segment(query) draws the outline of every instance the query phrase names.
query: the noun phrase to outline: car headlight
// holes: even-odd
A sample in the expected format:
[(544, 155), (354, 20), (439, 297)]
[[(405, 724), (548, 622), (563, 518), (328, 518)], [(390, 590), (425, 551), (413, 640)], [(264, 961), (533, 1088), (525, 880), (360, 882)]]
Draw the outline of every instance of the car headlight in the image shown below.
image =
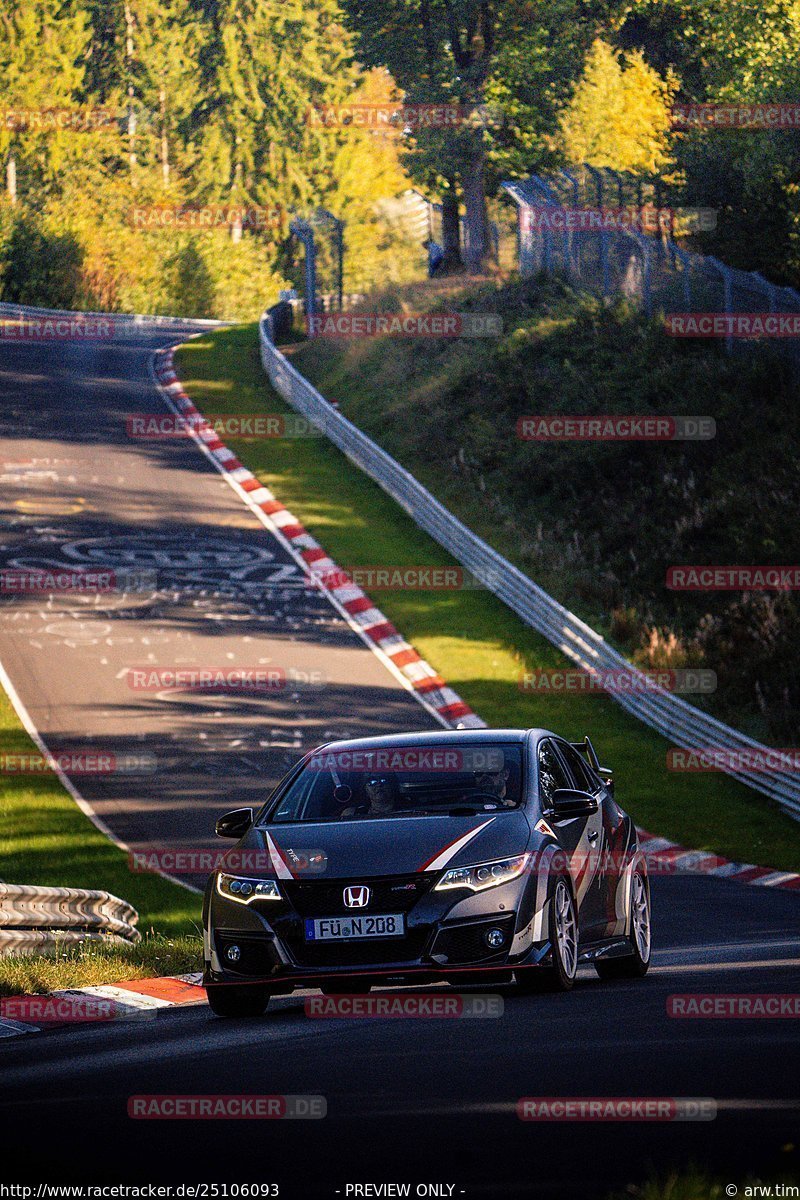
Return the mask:
[(482, 891), (509, 882), (524, 872), (530, 858), (528, 853), (513, 858), (499, 860), (468, 867), (449, 869), (434, 887), (438, 891), (465, 888), (474, 892)]
[(219, 873), (217, 877), (217, 890), (224, 898), (243, 904), (248, 904), (255, 900), (281, 900), (282, 897), (276, 882), (269, 880), (265, 880), (244, 878), (223, 873)]

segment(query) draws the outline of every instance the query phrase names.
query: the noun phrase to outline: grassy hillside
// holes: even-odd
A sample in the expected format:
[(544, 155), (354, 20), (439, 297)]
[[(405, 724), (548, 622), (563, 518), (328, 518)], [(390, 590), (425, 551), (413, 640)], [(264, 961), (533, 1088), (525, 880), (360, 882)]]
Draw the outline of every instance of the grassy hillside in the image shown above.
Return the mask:
[[(670, 564), (800, 564), (800, 472), (800, 428), (795, 420), (798, 387), (770, 348), (727, 356), (717, 343), (676, 341), (623, 305), (609, 308), (556, 282), (510, 285), (439, 297), (425, 286), (370, 298), (368, 310), (428, 311), (438, 301), (458, 310), (499, 312), (505, 329), (502, 339), (315, 339), (296, 351), (295, 364), (346, 414), (409, 468), (472, 528), (643, 666), (703, 666), (717, 672), (719, 686), (710, 709), (752, 735), (782, 746), (797, 745), (800, 734), (800, 671), (795, 650), (800, 641), (800, 609), (796, 594), (676, 593), (665, 588)], [(713, 441), (654, 443), (531, 442), (517, 436), (517, 420), (530, 414), (611, 414), (711, 415), (718, 429)]]

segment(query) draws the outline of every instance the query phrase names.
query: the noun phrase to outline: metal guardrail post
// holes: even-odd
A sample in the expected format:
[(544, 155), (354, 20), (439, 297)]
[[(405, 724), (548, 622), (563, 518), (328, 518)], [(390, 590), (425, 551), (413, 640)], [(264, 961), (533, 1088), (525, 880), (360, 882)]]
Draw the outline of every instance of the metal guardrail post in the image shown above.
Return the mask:
[[(576, 276), (580, 275), (578, 255), (574, 248), (575, 244), (575, 240), (571, 229), (567, 234), (566, 242), (567, 246), (566, 252), (571, 272)], [(576, 210), (580, 207), (580, 184), (576, 176), (569, 170), (562, 168), (560, 173), (568, 182), (572, 189), (573, 197), (573, 204)]]
[(338, 310), (342, 311), (343, 302), (344, 260), (344, 232), (346, 223), (327, 209), (318, 208), (309, 224), (313, 228), (313, 222), (329, 224), (333, 230), (333, 236), (336, 249), (337, 273), (336, 289), (338, 304)]
[(691, 268), (691, 257), (688, 252), (683, 250), (673, 243), (675, 255), (682, 264), (683, 268), (683, 281), (685, 310), (688, 314), (692, 309)]
[(777, 287), (764, 278), (759, 272), (754, 271), (748, 273), (757, 287), (764, 291), (767, 297), (770, 313), (777, 313), (777, 295), (778, 291)]
[[(608, 240), (607, 233), (602, 225), (599, 236), (602, 279), (602, 295), (606, 298), (610, 293), (610, 271), (608, 251)], [(597, 206), (601, 211), (604, 206), (604, 180), (600, 170), (586, 163), (586, 168), (595, 180), (597, 191)]]
[[(723, 281), (724, 299), (724, 311), (726, 315), (733, 315), (733, 270), (712, 256), (707, 256), (704, 260), (720, 273)], [(729, 331), (725, 339), (726, 352), (730, 354), (733, 350), (734, 340), (732, 335)]]
[(305, 247), (305, 301), (308, 337), (313, 337), (313, 319), (317, 311), (316, 251), (314, 232), (309, 222), (297, 218), (291, 223), (290, 230)]
[(651, 249), (647, 237), (635, 231), (628, 231), (641, 251), (643, 263), (642, 292), (644, 311), (648, 317), (652, 316), (651, 258)]
[[(547, 205), (553, 207), (561, 207), (559, 198), (547, 183), (539, 175), (533, 175), (530, 179), (531, 184), (542, 194)], [(552, 274), (552, 232), (546, 222), (543, 231), (543, 257), (542, 268), (547, 275)]]

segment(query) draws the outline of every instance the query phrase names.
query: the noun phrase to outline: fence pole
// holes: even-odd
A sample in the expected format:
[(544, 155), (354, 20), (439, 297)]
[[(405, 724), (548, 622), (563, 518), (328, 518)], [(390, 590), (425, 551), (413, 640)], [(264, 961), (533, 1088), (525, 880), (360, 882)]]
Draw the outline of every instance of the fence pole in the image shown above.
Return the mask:
[[(567, 233), (566, 250), (569, 274), (578, 277), (580, 275), (578, 254), (574, 247), (578, 244), (571, 230)], [(568, 182), (572, 189), (572, 201), (576, 211), (580, 206), (580, 185), (576, 176), (569, 170), (562, 168), (560, 173)]]
[(649, 241), (644, 235), (634, 232), (633, 236), (642, 253), (643, 259), (643, 299), (645, 312), (648, 317), (652, 316), (651, 258), (651, 249)]
[(316, 249), (313, 227), (307, 221), (296, 219), (290, 226), (291, 231), (305, 247), (305, 299), (308, 337), (313, 337), (313, 319), (317, 311)]
[(345, 221), (336, 218), (337, 259), (338, 281), (338, 306), (340, 313), (343, 309), (344, 281), (344, 257), (345, 253), (344, 238)]
[[(733, 295), (732, 280), (733, 274), (732, 270), (713, 256), (707, 256), (705, 261), (720, 273), (723, 281), (724, 295), (724, 311), (726, 315), (733, 315)], [(733, 335), (728, 331), (725, 340), (726, 350), (729, 354), (733, 352)]]
[[(602, 293), (605, 298), (610, 294), (610, 278), (607, 234), (601, 219), (601, 225), (599, 239), (602, 276)], [(587, 169), (596, 181), (598, 209), (602, 211), (604, 203), (604, 181), (601, 171), (587, 163)]]
[(760, 289), (766, 293), (769, 305), (769, 312), (774, 314), (777, 310), (777, 288), (762, 276), (759, 272), (754, 271), (749, 273), (754, 282)]
[(687, 314), (692, 311), (691, 268), (691, 258), (689, 254), (673, 243), (675, 255), (682, 264), (683, 268), (683, 279), (685, 310)]

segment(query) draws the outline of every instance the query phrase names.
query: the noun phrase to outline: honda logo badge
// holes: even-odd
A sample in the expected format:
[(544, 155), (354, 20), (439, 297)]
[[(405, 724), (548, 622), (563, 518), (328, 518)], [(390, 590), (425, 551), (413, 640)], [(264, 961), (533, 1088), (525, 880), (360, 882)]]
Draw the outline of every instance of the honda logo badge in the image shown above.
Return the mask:
[(346, 888), (343, 893), (345, 905), (349, 908), (363, 908), (367, 907), (370, 897), (370, 889), (365, 886), (352, 886)]

